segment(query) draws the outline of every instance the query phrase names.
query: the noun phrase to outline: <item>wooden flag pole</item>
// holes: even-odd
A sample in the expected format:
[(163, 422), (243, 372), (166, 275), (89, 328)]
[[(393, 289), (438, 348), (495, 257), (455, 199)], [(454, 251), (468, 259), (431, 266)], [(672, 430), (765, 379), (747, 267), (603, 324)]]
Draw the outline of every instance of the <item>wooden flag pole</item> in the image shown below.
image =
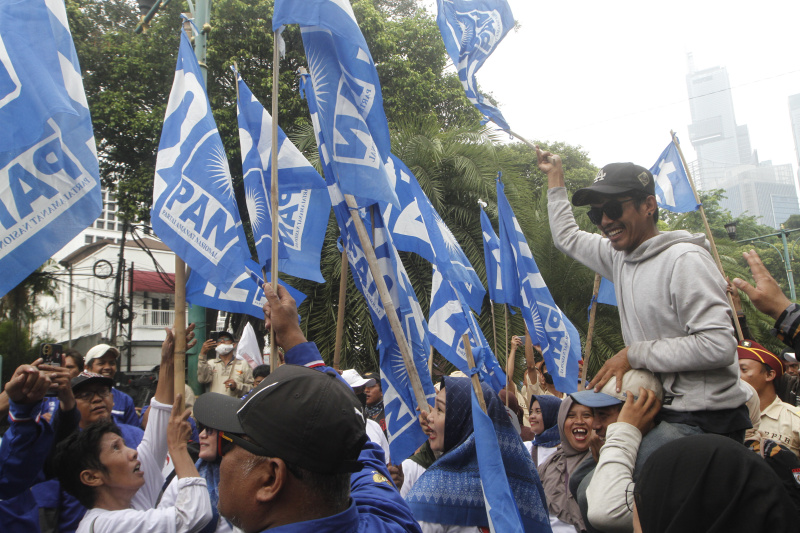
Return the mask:
[[(487, 410), (478, 374), (474, 373), (471, 377), (472, 384), (476, 394), (479, 403), (485, 414)], [(462, 337), (462, 339), (465, 349), (468, 364), (470, 369), (475, 369), (475, 364), (468, 334), (465, 333)]]
[(591, 308), (584, 352), (585, 356), (584, 357), (583, 366), (580, 378), (585, 389), (586, 378), (591, 355), (596, 313), (598, 304), (597, 299), (602, 276), (596, 272), (594, 280), (592, 300), (592, 308)]
[[(174, 360), (173, 364), (174, 368), (174, 394), (184, 394), (186, 354), (186, 266), (183, 260), (176, 253), (175, 258), (175, 301), (174, 324)], [(180, 407), (180, 412), (183, 413), (185, 397), (183, 398)]]
[(433, 379), (433, 372), (434, 354), (434, 350), (433, 346), (431, 346), (428, 360), (428, 364), (429, 372), (431, 376), (431, 379)]
[(495, 318), (494, 303), (490, 298), (490, 305), (492, 324), (493, 330), (494, 348), (494, 352), (497, 357), (497, 335)]
[(508, 304), (503, 304), (504, 308), (504, 336), (505, 350), (506, 362), (508, 359), (509, 348), (508, 329)]
[[(271, 271), (271, 285), (276, 294), (278, 290), (279, 236), (278, 175), (278, 96), (279, 74), (279, 49), (277, 44), (280, 37), (277, 31), (273, 35), (272, 107), (271, 169), (271, 220), (272, 224)], [(270, 332), (270, 367), (274, 372), (278, 365), (278, 358), (275, 335)]]
[[(695, 184), (687, 164), (675, 132), (672, 129), (670, 132), (673, 144), (676, 146), (694, 195), (696, 203), (700, 205), (699, 210), (704, 224), (706, 235), (710, 243), (712, 253), (718, 268), (724, 279), (726, 277), (718, 252), (714, 238), (711, 232), (705, 212), (696, 189)], [(734, 318), (734, 324), (739, 341), (744, 340), (737, 316), (732, 294), (727, 293), (728, 299)]]
[(347, 280), (349, 270), (348, 265), (347, 253), (343, 249), (341, 257), (341, 265), (339, 291), (338, 309), (334, 356), (334, 361), (333, 365), (334, 369), (339, 370), (340, 366), (341, 352), (345, 315)]
[(412, 386), (419, 409), (430, 411), (430, 406), (427, 402), (418, 373), (413, 360), (412, 352), (404, 333), (393, 302), (390, 295), (383, 275), (379, 267), (373, 246), (359, 213), (359, 209), (354, 196), (349, 194), (344, 194), (345, 200), (349, 209), (351, 218), (354, 224), (371, 272), (393, 332), (396, 338), (408, 377)]

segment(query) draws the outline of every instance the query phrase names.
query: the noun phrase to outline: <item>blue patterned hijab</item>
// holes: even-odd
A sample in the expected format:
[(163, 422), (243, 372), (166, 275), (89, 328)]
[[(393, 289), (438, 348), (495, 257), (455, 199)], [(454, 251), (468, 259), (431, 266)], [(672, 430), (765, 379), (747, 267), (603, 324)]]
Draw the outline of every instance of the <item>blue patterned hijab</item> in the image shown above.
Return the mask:
[[(471, 381), (467, 378), (447, 378), (444, 383), (446, 397), (444, 446), (445, 452), (420, 478), (413, 486), (406, 499), (417, 521), (450, 525), (488, 527), (488, 521), (478, 465), (473, 429), (471, 406)], [(549, 521), (544, 492), (535, 467), (498, 396), (491, 388), (481, 383), (488, 414), (493, 423), (509, 483), (521, 515), (525, 532), (551, 531)]]
[(557, 446), (561, 440), (557, 422), (558, 422), (558, 413), (561, 403), (561, 399), (550, 395), (540, 395), (536, 396), (532, 396), (530, 408), (531, 410), (534, 401), (538, 401), (541, 409), (545, 431), (534, 437), (533, 446), (538, 446), (550, 448)]

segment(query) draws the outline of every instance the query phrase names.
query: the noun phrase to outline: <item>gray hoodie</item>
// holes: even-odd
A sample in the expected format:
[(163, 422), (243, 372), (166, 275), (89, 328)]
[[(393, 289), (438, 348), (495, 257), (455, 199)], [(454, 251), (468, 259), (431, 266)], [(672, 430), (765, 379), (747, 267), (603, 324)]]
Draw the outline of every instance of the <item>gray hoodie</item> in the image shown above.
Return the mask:
[(557, 248), (605, 277), (614, 283), (624, 341), (628, 347), (628, 359), (633, 368), (650, 370), (658, 376), (664, 387), (664, 409), (683, 412), (708, 411), (736, 408), (745, 403), (749, 395), (739, 383), (739, 373), (731, 310), (726, 297), (726, 284), (707, 249), (708, 244), (703, 235), (680, 231), (664, 232), (646, 241), (631, 253), (614, 250), (609, 241), (600, 235), (581, 231), (575, 222), (565, 188), (559, 187), (548, 190), (548, 207), (551, 232)]

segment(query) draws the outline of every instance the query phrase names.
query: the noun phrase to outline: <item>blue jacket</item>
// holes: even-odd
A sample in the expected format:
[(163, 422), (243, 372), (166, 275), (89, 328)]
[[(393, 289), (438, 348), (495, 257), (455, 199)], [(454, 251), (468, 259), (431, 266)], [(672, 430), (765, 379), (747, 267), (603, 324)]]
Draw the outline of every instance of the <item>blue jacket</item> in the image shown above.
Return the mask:
[(10, 427), (3, 437), (0, 447), (0, 522), (4, 533), (26, 533), (39, 530), (39, 516), (38, 507), (30, 489), (40, 474), (53, 442), (54, 430), (50, 423), (40, 417), (43, 403), (20, 404), (10, 401), (9, 415)]
[(141, 425), (140, 420), (135, 410), (134, 402), (131, 396), (115, 388), (112, 388), (112, 394), (114, 401), (112, 412), (112, 417), (115, 423), (120, 424), (126, 424), (139, 427)]
[[(393, 484), (385, 463), (385, 456), (382, 447), (368, 440), (362, 449), (359, 459), (363, 465), (362, 470), (351, 475), (351, 504), (348, 509), (339, 514), (315, 520), (293, 523), (269, 530), (270, 533), (292, 533), (297, 532), (330, 533), (380, 533), (421, 532), (420, 528), (413, 516), (410, 509)], [(325, 365), (314, 342), (307, 342), (294, 347), (285, 354), (285, 359), (288, 364), (294, 364), (316, 369), (324, 372), (333, 373), (343, 380), (334, 369)]]
[(395, 533), (406, 532), (421, 533), (420, 527), (414, 518), (408, 506), (392, 483), (384, 462), (384, 453), (379, 445), (368, 440), (362, 449), (359, 459), (365, 467), (359, 472), (351, 475), (351, 506), (342, 513), (318, 519), (290, 524), (267, 530), (271, 533)]

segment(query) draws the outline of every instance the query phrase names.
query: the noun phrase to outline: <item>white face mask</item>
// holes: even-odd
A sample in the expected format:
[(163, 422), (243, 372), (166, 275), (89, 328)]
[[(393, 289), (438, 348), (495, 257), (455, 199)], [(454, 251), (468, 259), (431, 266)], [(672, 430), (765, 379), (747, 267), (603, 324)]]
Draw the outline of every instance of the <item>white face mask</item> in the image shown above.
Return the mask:
[(217, 354), (217, 355), (221, 356), (229, 354), (233, 349), (235, 347), (231, 344), (221, 344), (217, 346), (216, 346), (215, 350)]

